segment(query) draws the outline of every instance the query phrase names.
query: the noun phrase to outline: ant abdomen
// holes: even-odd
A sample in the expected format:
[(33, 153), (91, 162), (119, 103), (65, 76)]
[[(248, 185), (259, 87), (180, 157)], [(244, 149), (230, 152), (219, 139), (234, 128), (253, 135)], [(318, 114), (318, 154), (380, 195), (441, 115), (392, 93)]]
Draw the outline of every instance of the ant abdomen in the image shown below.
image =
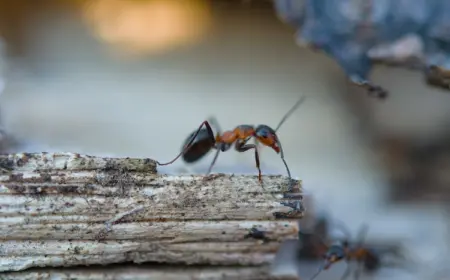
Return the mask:
[(381, 266), (381, 262), (379, 256), (371, 252), (370, 252), (365, 256), (364, 261), (364, 266), (365, 270), (371, 272), (376, 270)]
[(209, 130), (204, 128), (199, 131), (196, 137), (191, 145), (186, 149), (186, 147), (198, 131), (195, 131), (188, 136), (183, 144), (182, 149), (184, 152), (182, 155), (182, 159), (187, 163), (193, 163), (199, 160), (209, 153), (213, 149), (215, 145), (215, 141), (214, 136), (209, 131)]

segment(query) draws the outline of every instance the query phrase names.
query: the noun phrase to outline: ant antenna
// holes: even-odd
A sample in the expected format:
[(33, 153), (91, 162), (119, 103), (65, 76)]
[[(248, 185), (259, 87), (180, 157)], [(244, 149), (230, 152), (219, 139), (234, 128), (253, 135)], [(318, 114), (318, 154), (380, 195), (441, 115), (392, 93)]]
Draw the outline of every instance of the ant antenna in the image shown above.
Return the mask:
[(343, 234), (344, 232), (345, 238), (345, 242), (350, 242), (351, 238), (351, 234), (348, 228), (343, 222), (339, 220), (336, 220), (333, 222), (336, 228), (337, 227)]
[(276, 131), (277, 131), (290, 115), (298, 108), (301, 103), (303, 103), (306, 97), (304, 94), (294, 105), (283, 117), (278, 125), (275, 130)]
[[(306, 97), (306, 96), (303, 95), (294, 105), (283, 117), (276, 128), (275, 131), (276, 132), (287, 119), (304, 101)], [(286, 161), (285, 161), (283, 149), (280, 141), (278, 141), (278, 145), (280, 149), (280, 156), (287, 171), (290, 182), (292, 183), (292, 178), (291, 173)], [(290, 188), (289, 191), (292, 190), (293, 185), (291, 183)]]

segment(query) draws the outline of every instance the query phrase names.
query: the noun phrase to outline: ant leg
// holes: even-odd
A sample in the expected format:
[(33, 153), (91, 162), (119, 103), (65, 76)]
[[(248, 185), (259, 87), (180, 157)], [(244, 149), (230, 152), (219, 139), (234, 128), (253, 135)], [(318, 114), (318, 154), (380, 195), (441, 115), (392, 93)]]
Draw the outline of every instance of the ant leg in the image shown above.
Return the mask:
[(217, 150), (213, 159), (212, 163), (211, 163), (205, 176), (207, 176), (211, 173), (212, 169), (215, 164), (220, 152), (221, 152), (221, 149), (219, 148), (217, 148)]
[(169, 165), (173, 163), (188, 150), (194, 141), (197, 136), (200, 132), (203, 126), (205, 126), (208, 131), (209, 135), (214, 138), (214, 134), (210, 125), (208, 121), (204, 121), (199, 127), (197, 131), (194, 134), (189, 142), (185, 146), (181, 153), (180, 153), (172, 160), (166, 163), (161, 163), (157, 161), (156, 162), (159, 166)]
[(286, 169), (288, 175), (289, 181), (289, 189), (287, 190), (288, 192), (292, 191), (293, 187), (293, 179), (292, 179), (290, 170), (287, 164), (287, 163), (284, 158), (284, 154), (280, 141), (277, 142), (279, 143), (277, 143), (280, 149), (280, 156)]
[(210, 174), (212, 169), (215, 164), (220, 152), (224, 152), (228, 150), (231, 146), (231, 144), (220, 142), (218, 144), (217, 142), (214, 148), (217, 150), (216, 152), (213, 160), (205, 176), (205, 179), (207, 179), (209, 175)]
[[(265, 190), (264, 185), (262, 179), (262, 173), (260, 167), (260, 161), (257, 143), (255, 140), (255, 144), (247, 144), (247, 142), (251, 139), (249, 138), (248, 138), (244, 140), (240, 140), (238, 139), (235, 143), (235, 147), (236, 151), (241, 152), (245, 152), (251, 149), (254, 149), (255, 153), (255, 160), (256, 166), (258, 170), (258, 179), (260, 184), (263, 189), (264, 190)], [(275, 197), (272, 192), (271, 194), (273, 198), (274, 197), (275, 199)]]
[(256, 166), (258, 170), (258, 179), (261, 184), (262, 184), (262, 173), (260, 167), (260, 160), (257, 145), (255, 144), (247, 144), (250, 138), (248, 138), (244, 140), (237, 140), (235, 146), (236, 151), (241, 152), (245, 152), (251, 149), (254, 149), (255, 153), (255, 160)]

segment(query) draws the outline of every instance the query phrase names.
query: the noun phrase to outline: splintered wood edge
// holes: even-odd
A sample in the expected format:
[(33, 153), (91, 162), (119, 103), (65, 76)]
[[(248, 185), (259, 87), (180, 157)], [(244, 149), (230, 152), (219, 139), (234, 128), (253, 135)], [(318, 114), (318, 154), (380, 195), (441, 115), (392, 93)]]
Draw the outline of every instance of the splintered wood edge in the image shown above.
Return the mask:
[(264, 176), (264, 189), (259, 183), (256, 176), (224, 174), (213, 174), (207, 178), (197, 175), (186, 175), (178, 176), (157, 174), (155, 162), (147, 159), (105, 158), (68, 153), (42, 153), (38, 154), (17, 154), (0, 156), (0, 217), (1, 221), (0, 234), (0, 271), (15, 271), (35, 267), (52, 267), (119, 263), (124, 262), (151, 262), (220, 265), (264, 265), (270, 263), (283, 240), (297, 238), (298, 229), (297, 220), (303, 216), (301, 205), (301, 181), (295, 181), (291, 192), (283, 192), (288, 186), (288, 178), (281, 176)]
[(75, 153), (51, 153), (43, 152), (41, 153), (18, 153), (14, 154), (0, 155), (0, 168), (3, 172), (15, 170), (16, 171), (49, 171), (68, 170), (72, 171), (89, 170), (120, 170), (122, 169), (130, 171), (148, 172), (149, 173), (156, 174), (156, 161), (148, 158), (124, 158), (102, 157), (92, 156)]
[[(39, 153), (41, 154), (17, 154), (0, 156), (0, 164), (4, 172), (0, 176), (0, 204), (6, 206), (0, 210), (0, 215), (11, 217), (29, 217), (28, 222), (47, 216), (50, 220), (55, 218), (54, 213), (61, 213), (65, 218), (93, 222), (98, 222), (102, 215), (119, 216), (129, 212), (139, 212), (135, 220), (163, 219), (174, 220), (217, 219), (222, 219), (226, 216), (230, 219), (260, 219), (270, 212), (279, 219), (290, 219), (301, 218), (303, 214), (301, 190), (301, 181), (292, 180), (294, 188), (289, 189), (290, 185), (288, 178), (281, 176), (264, 176), (264, 187), (257, 181), (257, 177), (249, 175), (213, 174), (208, 177), (197, 175), (166, 175), (156, 174), (154, 161), (141, 159), (102, 158), (69, 153), (63, 154)], [(135, 207), (145, 209), (144, 211), (136, 211)], [(212, 212), (204, 211), (209, 206)], [(95, 221), (89, 220), (95, 216)], [(233, 209), (237, 209), (232, 215)]]
[[(74, 225), (69, 229), (70, 239), (66, 236), (52, 234), (52, 240), (41, 236), (39, 230), (29, 229), (27, 233), (29, 238), (27, 239), (24, 232), (22, 236), (17, 237), (13, 235), (6, 240), (0, 241), (0, 271), (19, 271), (34, 267), (51, 267), (89, 265), (104, 265), (116, 263), (132, 262), (137, 263), (150, 262), (180, 264), (215, 265), (266, 265), (272, 263), (283, 241), (287, 239), (298, 239), (298, 225), (296, 221), (231, 221), (227, 222), (203, 222), (187, 223), (177, 222), (167, 223), (163, 222), (131, 226), (127, 224), (113, 227), (111, 232), (107, 232), (105, 225), (98, 225), (96, 230), (86, 225)], [(102, 231), (107, 235), (107, 240), (88, 240), (97, 236)]]
[(3, 273), (0, 277), (3, 280), (53, 279), (66, 280), (78, 279), (83, 280), (110, 279), (122, 280), (134, 279), (138, 280), (142, 279), (167, 280), (232, 280), (236, 279), (247, 280), (300, 280), (298, 276), (294, 275), (271, 275), (269, 266), (251, 267), (242, 267), (238, 266), (226, 267), (198, 267), (145, 265), (141, 266), (131, 265), (121, 265), (117, 267), (111, 266), (106, 268), (100, 267), (86, 267), (81, 270), (68, 268), (56, 269), (31, 269), (27, 271)]
[(128, 172), (73, 172), (61, 171), (56, 173), (28, 172), (13, 171), (7, 175), (0, 175), (0, 216), (6, 217), (5, 223), (40, 223), (44, 220), (64, 223), (77, 222), (98, 222), (113, 219), (112, 222), (133, 217), (133, 221), (208, 220), (265, 220), (273, 218), (278, 219), (297, 219), (302, 217), (303, 213), (301, 189), (298, 182), (294, 192), (282, 192), (287, 186), (287, 178), (280, 176), (265, 176), (265, 189), (260, 186), (256, 177), (241, 175), (237, 176), (221, 174), (204, 181), (202, 176), (173, 176), (153, 174), (132, 174)]

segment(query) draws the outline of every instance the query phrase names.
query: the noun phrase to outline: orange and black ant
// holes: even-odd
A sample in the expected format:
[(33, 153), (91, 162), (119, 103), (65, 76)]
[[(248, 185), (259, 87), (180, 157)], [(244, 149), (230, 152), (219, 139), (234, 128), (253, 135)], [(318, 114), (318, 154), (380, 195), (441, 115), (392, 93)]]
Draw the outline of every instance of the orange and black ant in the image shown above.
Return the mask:
[[(341, 229), (347, 236), (347, 238), (330, 246), (326, 245), (322, 240), (322, 248), (324, 262), (323, 264), (310, 280), (315, 279), (322, 271), (330, 268), (333, 264), (344, 260), (347, 264), (347, 268), (342, 277), (341, 280), (347, 279), (350, 275), (351, 271), (349, 264), (351, 262), (356, 262), (357, 266), (356, 270), (354, 272), (354, 279), (359, 279), (361, 272), (373, 272), (388, 264), (382, 263), (381, 259), (382, 251), (379, 252), (373, 248), (363, 245), (363, 240), (368, 229), (368, 225), (363, 225), (360, 230), (358, 236), (357, 243), (351, 245), (349, 237), (350, 235), (348, 231), (342, 223), (341, 225)], [(392, 248), (382, 253), (390, 253), (400, 258), (404, 258), (397, 248)]]
[[(262, 176), (260, 166), (260, 159), (258, 151), (258, 142), (271, 148), (280, 155), (287, 171), (290, 182), (292, 182), (291, 174), (287, 164), (284, 158), (284, 153), (280, 142), (276, 132), (286, 120), (304, 100), (306, 96), (302, 96), (284, 116), (275, 130), (266, 125), (260, 125), (256, 127), (252, 125), (240, 125), (233, 129), (222, 133), (217, 121), (213, 117), (201, 123), (197, 130), (190, 134), (185, 141), (181, 152), (172, 161), (165, 163), (156, 162), (162, 166), (172, 164), (180, 157), (187, 163), (192, 163), (201, 159), (213, 149), (216, 149), (217, 151), (206, 175), (209, 175), (217, 159), (220, 152), (228, 151), (234, 143), (235, 150), (239, 152), (245, 152), (252, 149), (254, 150), (256, 166), (258, 170), (258, 180), (262, 185)], [(256, 143), (253, 144), (246, 144), (253, 137)], [(215, 137), (212, 128), (213, 126), (217, 131)]]
[[(354, 275), (357, 280), (359, 277), (361, 264), (364, 265), (367, 257), (373, 254), (368, 250), (362, 246), (362, 242), (363, 234), (367, 231), (367, 227), (365, 224), (359, 233), (359, 239), (358, 243), (354, 246), (350, 246), (350, 240), (346, 238), (343, 242), (338, 242), (328, 247), (326, 251), (323, 255), (324, 262), (315, 275), (310, 279), (312, 280), (316, 278), (320, 273), (321, 271), (329, 269), (333, 264), (341, 261), (345, 261), (348, 263), (351, 261), (355, 261), (358, 263), (358, 267)], [(344, 274), (341, 279), (342, 280), (346, 279), (350, 274), (350, 266), (348, 266)]]

